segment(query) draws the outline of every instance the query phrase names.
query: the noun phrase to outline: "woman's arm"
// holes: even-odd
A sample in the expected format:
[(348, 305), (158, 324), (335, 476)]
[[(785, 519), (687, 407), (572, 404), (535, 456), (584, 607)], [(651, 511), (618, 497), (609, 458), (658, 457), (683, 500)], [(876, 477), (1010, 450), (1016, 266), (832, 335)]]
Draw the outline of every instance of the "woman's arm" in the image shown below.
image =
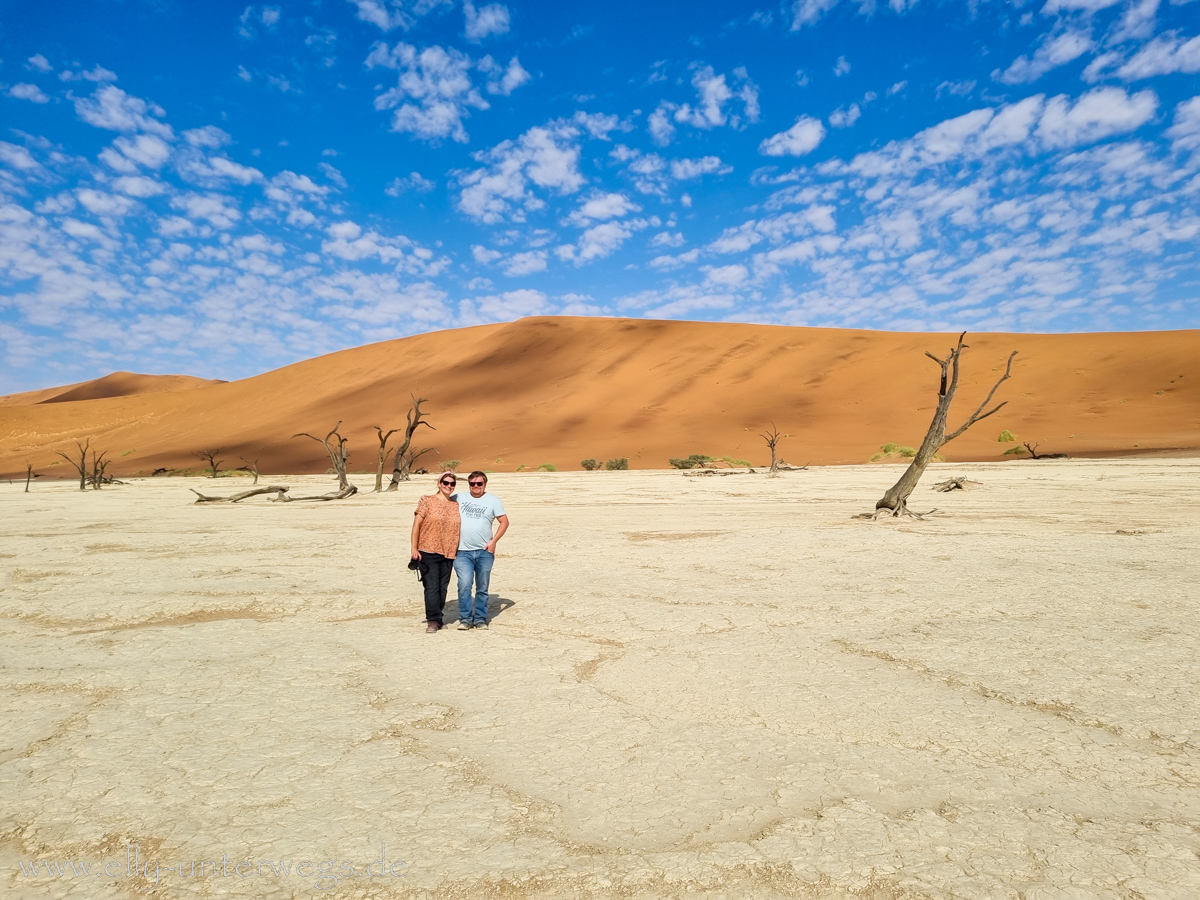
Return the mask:
[(418, 550), (418, 543), (420, 530), (425, 517), (423, 508), (419, 505), (415, 515), (411, 535), (411, 559), (421, 560), (421, 556)]

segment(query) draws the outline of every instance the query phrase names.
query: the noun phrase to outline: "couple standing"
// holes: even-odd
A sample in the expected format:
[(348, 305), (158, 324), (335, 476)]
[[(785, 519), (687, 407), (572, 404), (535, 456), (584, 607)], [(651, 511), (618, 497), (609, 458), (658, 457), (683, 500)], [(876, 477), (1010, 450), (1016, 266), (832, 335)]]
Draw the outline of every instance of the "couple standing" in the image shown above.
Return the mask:
[[(459, 599), (459, 629), (487, 628), (488, 589), (497, 542), (507, 530), (509, 522), (502, 503), (496, 496), (486, 491), (487, 475), (476, 470), (468, 476), (469, 495), (456, 491), (457, 477), (449, 471), (439, 476), (437, 493), (420, 497), (415, 516), (411, 538), (411, 559), (417, 562), (424, 590), (427, 633), (438, 632), (444, 625), (443, 615), (451, 568), (456, 573)], [(493, 535), (493, 522), (499, 523)]]

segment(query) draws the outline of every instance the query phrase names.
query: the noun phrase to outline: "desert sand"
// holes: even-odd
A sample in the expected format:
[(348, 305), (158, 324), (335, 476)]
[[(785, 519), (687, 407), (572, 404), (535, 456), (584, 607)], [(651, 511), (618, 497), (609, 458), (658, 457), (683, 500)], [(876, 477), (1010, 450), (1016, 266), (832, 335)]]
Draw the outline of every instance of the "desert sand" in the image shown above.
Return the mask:
[[(54, 453), (88, 437), (113, 460), (110, 474), (150, 473), (157, 468), (201, 468), (194, 451), (219, 447), (229, 469), (258, 458), (262, 471), (322, 473), (329, 464), (319, 444), (291, 437), (299, 431), (324, 434), (340, 420), (349, 442), (351, 470), (374, 472), (378, 445), (372, 426), (402, 427), (410, 394), (429, 399), (424, 408), (437, 431), (420, 430), (417, 446), (435, 448), (423, 461), (452, 460), (496, 472), (549, 465), (578, 471), (580, 460), (628, 457), (631, 468), (663, 469), (668, 459), (696, 453), (765, 462), (769, 457), (758, 435), (772, 423), (789, 436), (779, 450), (795, 464), (863, 463), (885, 443), (918, 446), (936, 403), (939, 370), (924, 352), (945, 356), (957, 336), (712, 323), (544, 317), (422, 335), (346, 350), (231, 383), (163, 382), (122, 373), (92, 383), (0, 399), (0, 476), (25, 474), (27, 462), (46, 475), (70, 477), (70, 467)], [(1015, 445), (996, 442), (1003, 429), (1046, 452), (1077, 456), (1200, 451), (1200, 331), (1050, 335), (970, 334), (954, 418), (965, 417), (991, 388), (1012, 349), (1018, 351), (1011, 379), (1000, 391), (1006, 409), (944, 449), (949, 460), (996, 460)]]
[[(68, 483), (0, 486), (0, 620), (6, 729), (0, 746), (0, 895), (21, 898), (134, 898), (153, 887), (154, 868), (225, 859), (226, 874), (159, 871), (156, 897), (198, 897), (355, 897), (473, 897), (1148, 898), (1200, 897), (1200, 594), (1194, 584), (1200, 537), (1200, 459), (1128, 459), (934, 465), (913, 495), (913, 508), (944, 508), (930, 520), (856, 521), (900, 472), (881, 464), (697, 479), (670, 472), (495, 474), (491, 484), (514, 520), (495, 568), (491, 630), (425, 634), (418, 586), (402, 564), (412, 508), (432, 478), (333, 504), (191, 505), (190, 486), (218, 494), (247, 480), (155, 479), (81, 494)], [(111, 861), (113, 876), (23, 876), (19, 861)], [(267, 861), (350, 861), (356, 877), (276, 876)], [(963, 473), (983, 483), (973, 491), (935, 495), (932, 481)], [(388, 877), (362, 877), (386, 844)], [(143, 867), (134, 879), (121, 867), (133, 843)], [(303, 476), (282, 482), (326, 489), (328, 478)]]

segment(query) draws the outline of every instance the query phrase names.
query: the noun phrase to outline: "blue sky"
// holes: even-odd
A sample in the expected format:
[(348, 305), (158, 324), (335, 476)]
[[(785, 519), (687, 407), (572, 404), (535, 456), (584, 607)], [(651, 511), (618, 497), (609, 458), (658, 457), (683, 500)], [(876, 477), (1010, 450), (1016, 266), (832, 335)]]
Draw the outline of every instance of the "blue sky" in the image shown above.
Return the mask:
[(307, 0), (269, 4), (135, 0), (48, 3), (2, 0), (0, 25), (0, 393), (80, 380), (118, 369), (239, 378), (328, 351), (415, 333), (540, 314), (611, 315), (905, 330), (1080, 331), (1200, 327), (1200, 2), (1064, 0), (958, 2), (809, 0), (772, 5), (656, 2), (587, 4)]

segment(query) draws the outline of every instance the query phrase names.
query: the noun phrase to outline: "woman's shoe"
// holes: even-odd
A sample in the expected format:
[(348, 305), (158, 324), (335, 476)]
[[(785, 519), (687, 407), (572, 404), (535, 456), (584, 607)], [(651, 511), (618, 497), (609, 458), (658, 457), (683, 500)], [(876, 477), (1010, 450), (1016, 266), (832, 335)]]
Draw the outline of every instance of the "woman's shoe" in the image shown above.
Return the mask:
[(440, 630), (441, 626), (438, 622), (431, 621), (427, 623), (426, 633), (435, 633)]

